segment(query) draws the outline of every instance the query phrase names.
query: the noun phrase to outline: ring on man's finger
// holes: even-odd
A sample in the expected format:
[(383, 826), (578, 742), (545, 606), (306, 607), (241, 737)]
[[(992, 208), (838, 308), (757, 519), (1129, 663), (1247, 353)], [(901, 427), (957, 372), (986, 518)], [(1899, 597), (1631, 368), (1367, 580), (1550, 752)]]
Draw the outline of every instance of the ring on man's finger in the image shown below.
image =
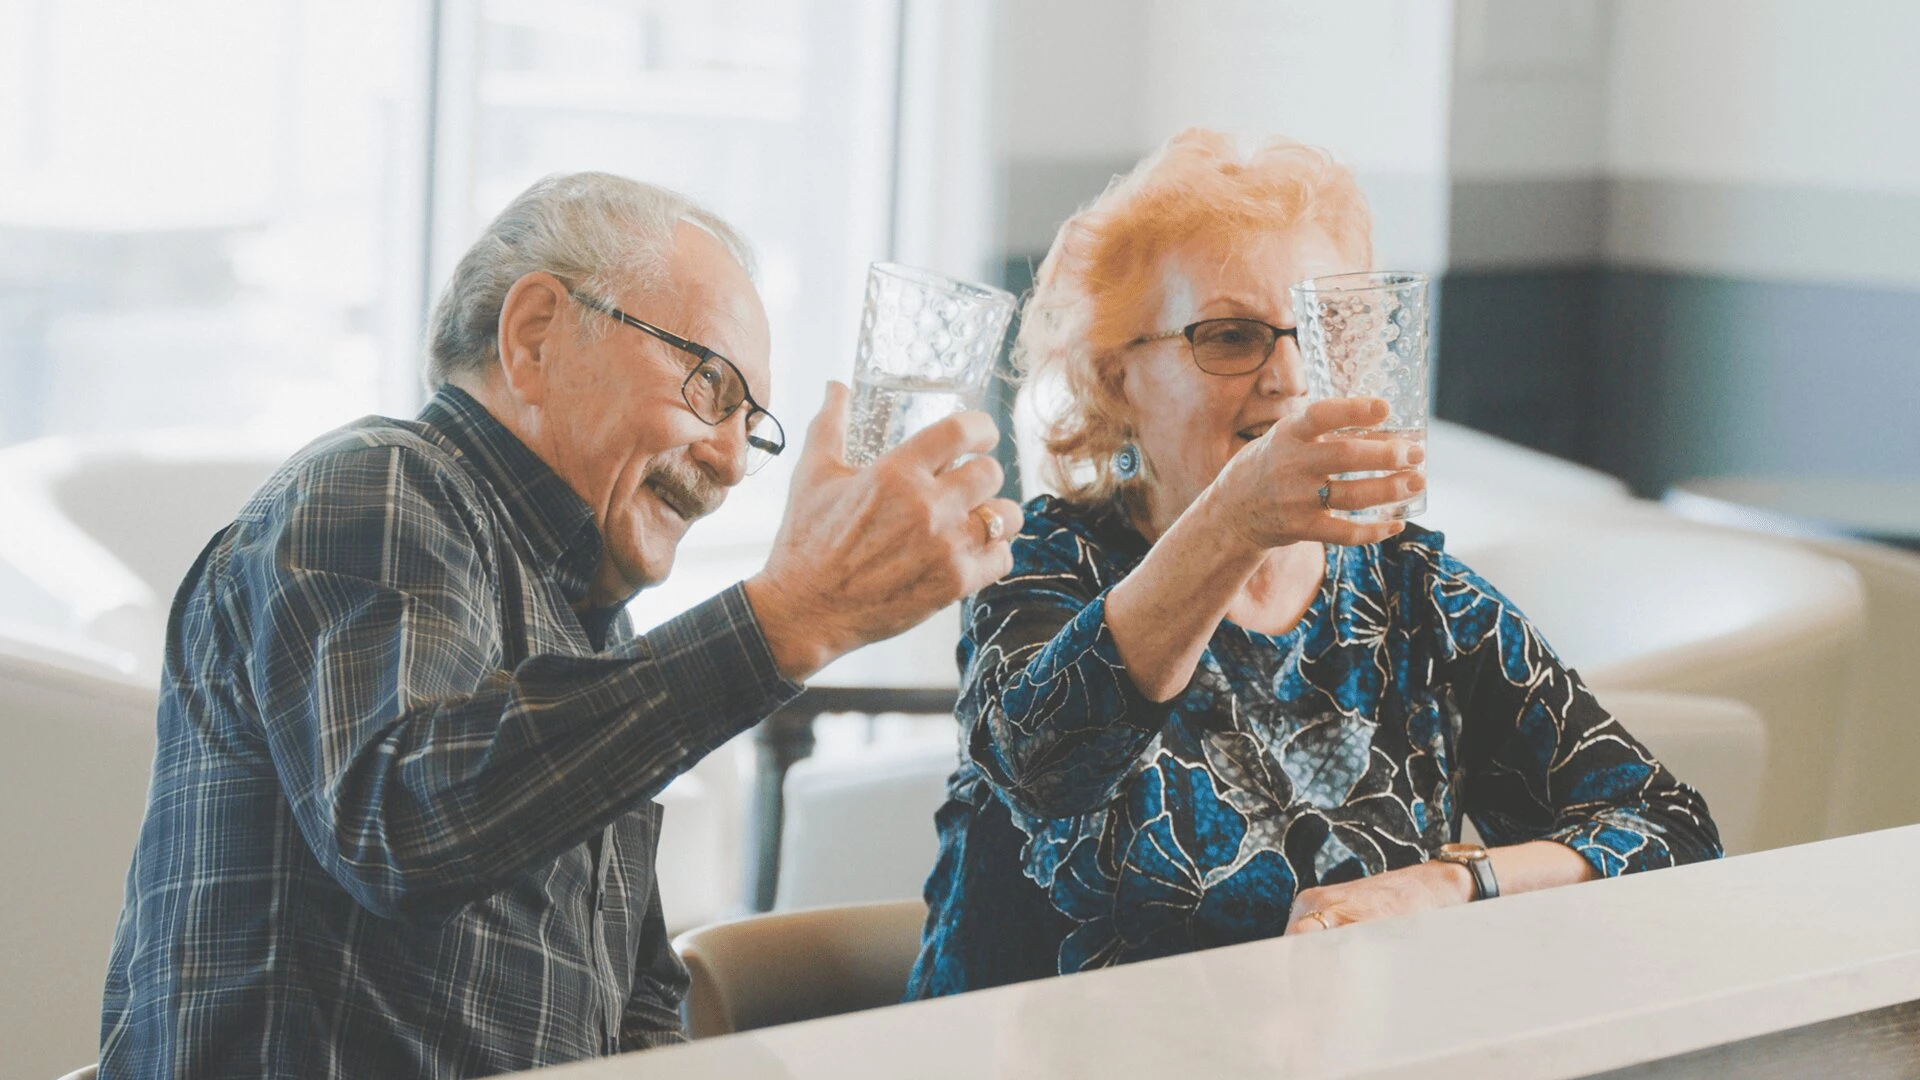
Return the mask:
[(1332, 481), (1330, 479), (1319, 488), (1317, 493), (1319, 502), (1323, 509), (1330, 511), (1333, 509), (1330, 504), (1331, 492), (1331, 485)]
[(973, 515), (981, 521), (984, 527), (986, 543), (990, 544), (1000, 539), (1005, 531), (1005, 525), (1001, 516), (985, 503), (973, 509)]

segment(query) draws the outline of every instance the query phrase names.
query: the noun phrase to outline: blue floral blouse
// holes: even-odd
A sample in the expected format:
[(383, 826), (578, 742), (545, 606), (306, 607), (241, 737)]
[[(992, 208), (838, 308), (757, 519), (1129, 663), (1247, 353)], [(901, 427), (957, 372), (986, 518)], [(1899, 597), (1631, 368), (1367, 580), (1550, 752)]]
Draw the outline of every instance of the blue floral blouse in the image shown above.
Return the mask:
[(1187, 689), (1168, 704), (1148, 702), (1131, 683), (1104, 620), (1104, 595), (1144, 557), (1149, 545), (1112, 509), (1088, 510), (1045, 496), (1030, 503), (1011, 573), (967, 603), (959, 649), (961, 760), (936, 821), (942, 849), (925, 891), (931, 909), (907, 996), (928, 997), (1280, 935), (1296, 891), (1418, 864), (1459, 835), (1465, 814), (1491, 846), (1544, 838), (1567, 844), (1606, 876), (1719, 857), (1718, 833), (1699, 794), (1676, 779), (1605, 712), (1520, 612), (1485, 581), (1443, 551), (1441, 535), (1415, 526), (1379, 545), (1329, 549), (1319, 595), (1293, 630), (1274, 636), (1220, 623)]

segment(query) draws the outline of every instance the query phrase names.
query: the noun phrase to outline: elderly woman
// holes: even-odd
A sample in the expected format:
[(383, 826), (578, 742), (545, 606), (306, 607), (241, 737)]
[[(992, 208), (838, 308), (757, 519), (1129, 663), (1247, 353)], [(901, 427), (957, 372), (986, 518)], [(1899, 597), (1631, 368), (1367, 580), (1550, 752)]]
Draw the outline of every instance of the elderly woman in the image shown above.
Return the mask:
[[(1063, 382), (1069, 403), (1046, 440), (1063, 495), (1029, 502), (1011, 573), (968, 603), (960, 652), (962, 759), (937, 822), (942, 852), (926, 889), (931, 912), (908, 996), (925, 997), (1373, 919), (1719, 856), (1718, 834), (1703, 801), (1614, 721), (1513, 605), (1418, 526), (1352, 523), (1328, 512), (1389, 504), (1422, 489), (1420, 445), (1327, 436), (1384, 419), (1385, 404), (1371, 397), (1307, 403), (1287, 289), (1306, 277), (1369, 268), (1370, 220), (1352, 175), (1318, 150), (1280, 140), (1243, 159), (1225, 136), (1195, 131), (1178, 136), (1063, 226), (1027, 303), (1016, 355), (1024, 370)], [(1465, 817), (1493, 847), (1458, 845)], [(1332, 473), (1379, 471), (1377, 480), (1330, 481)]]

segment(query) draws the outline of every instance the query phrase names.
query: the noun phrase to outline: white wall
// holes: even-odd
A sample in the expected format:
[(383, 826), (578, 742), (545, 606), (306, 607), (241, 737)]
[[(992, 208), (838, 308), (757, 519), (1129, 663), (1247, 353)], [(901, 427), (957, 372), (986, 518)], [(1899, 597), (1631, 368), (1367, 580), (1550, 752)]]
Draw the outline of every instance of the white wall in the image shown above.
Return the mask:
[(1608, 6), (1602, 0), (1459, 0), (1449, 162), (1454, 177), (1466, 180), (1591, 177), (1602, 171), (1606, 139)]
[(1376, 262), (1397, 268), (1435, 270), (1446, 263), (1448, 116), (1451, 83), (1453, 14), (1448, 5), (1419, 0), (1151, 0), (1147, 25), (1146, 101), (1141, 131), (1149, 147), (1185, 127), (1206, 126), (1254, 137), (1278, 132), (1331, 149), (1353, 166), (1375, 210)]
[(1920, 6), (1901, 0), (1853, 0), (1817, 5), (1794, 0), (1460, 0), (1450, 163), (1456, 185), (1454, 248), (1460, 266), (1602, 261), (1629, 267), (1757, 280), (1812, 281), (1903, 287), (1920, 285), (1920, 83), (1912, 76), (1911, 41), (1920, 40)]
[(1914, 43), (1920, 42), (1920, 4), (1900, 0), (1613, 0), (1612, 64), (1614, 75), (1609, 90), (1606, 157), (1608, 170), (1618, 175), (1920, 194), (1920, 80), (1915, 77)]
[(1106, 178), (1181, 129), (1204, 125), (1252, 137), (1283, 134), (1328, 147), (1353, 165), (1375, 208), (1377, 261), (1400, 267), (1431, 270), (1445, 263), (1448, 131), (1453, 15), (1450, 5), (1419, 0), (1053, 0), (1007, 4), (1002, 41), (1001, 149), (1014, 185), (1009, 192), (1010, 249), (1023, 253), (1045, 245), (1051, 224), (1097, 193)]
[(1791, 0), (1613, 0), (1604, 167), (1617, 184), (1609, 211), (1607, 254), (1612, 263), (1743, 278), (1834, 282), (1902, 288), (1920, 287), (1920, 81), (1914, 77), (1913, 43), (1920, 38), (1920, 6), (1903, 0), (1848, 0), (1817, 4)]
[(1145, 34), (1150, 0), (1001, 0), (996, 64), (1002, 156), (1010, 160), (1132, 157), (1144, 150), (1140, 121), (1145, 102), (1144, 70), (1148, 44)]
[(1816, 5), (1794, 0), (1459, 0), (1451, 168), (1459, 178), (1611, 176), (1920, 194), (1920, 81), (1913, 77), (1912, 43), (1920, 40), (1920, 6), (1904, 0), (1843, 0)]

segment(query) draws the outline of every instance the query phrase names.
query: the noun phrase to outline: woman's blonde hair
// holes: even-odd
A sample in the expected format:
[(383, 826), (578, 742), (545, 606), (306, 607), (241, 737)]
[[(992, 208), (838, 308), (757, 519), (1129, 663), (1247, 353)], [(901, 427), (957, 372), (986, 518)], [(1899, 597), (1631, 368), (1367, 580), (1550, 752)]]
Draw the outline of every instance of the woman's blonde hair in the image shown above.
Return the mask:
[(1121, 378), (1123, 348), (1140, 333), (1140, 310), (1160, 300), (1162, 260), (1170, 252), (1198, 240), (1233, 242), (1250, 235), (1283, 232), (1302, 225), (1319, 226), (1340, 249), (1371, 261), (1370, 214), (1352, 173), (1324, 150), (1276, 137), (1243, 154), (1230, 135), (1192, 128), (1173, 137), (1061, 226), (1024, 305), (1012, 362), (1021, 376), (1059, 382), (1065, 390), (1063, 407), (1047, 420), (1044, 438), (1054, 486), (1067, 500), (1085, 505), (1104, 503), (1127, 494), (1127, 483), (1112, 470), (1112, 457), (1131, 437)]

